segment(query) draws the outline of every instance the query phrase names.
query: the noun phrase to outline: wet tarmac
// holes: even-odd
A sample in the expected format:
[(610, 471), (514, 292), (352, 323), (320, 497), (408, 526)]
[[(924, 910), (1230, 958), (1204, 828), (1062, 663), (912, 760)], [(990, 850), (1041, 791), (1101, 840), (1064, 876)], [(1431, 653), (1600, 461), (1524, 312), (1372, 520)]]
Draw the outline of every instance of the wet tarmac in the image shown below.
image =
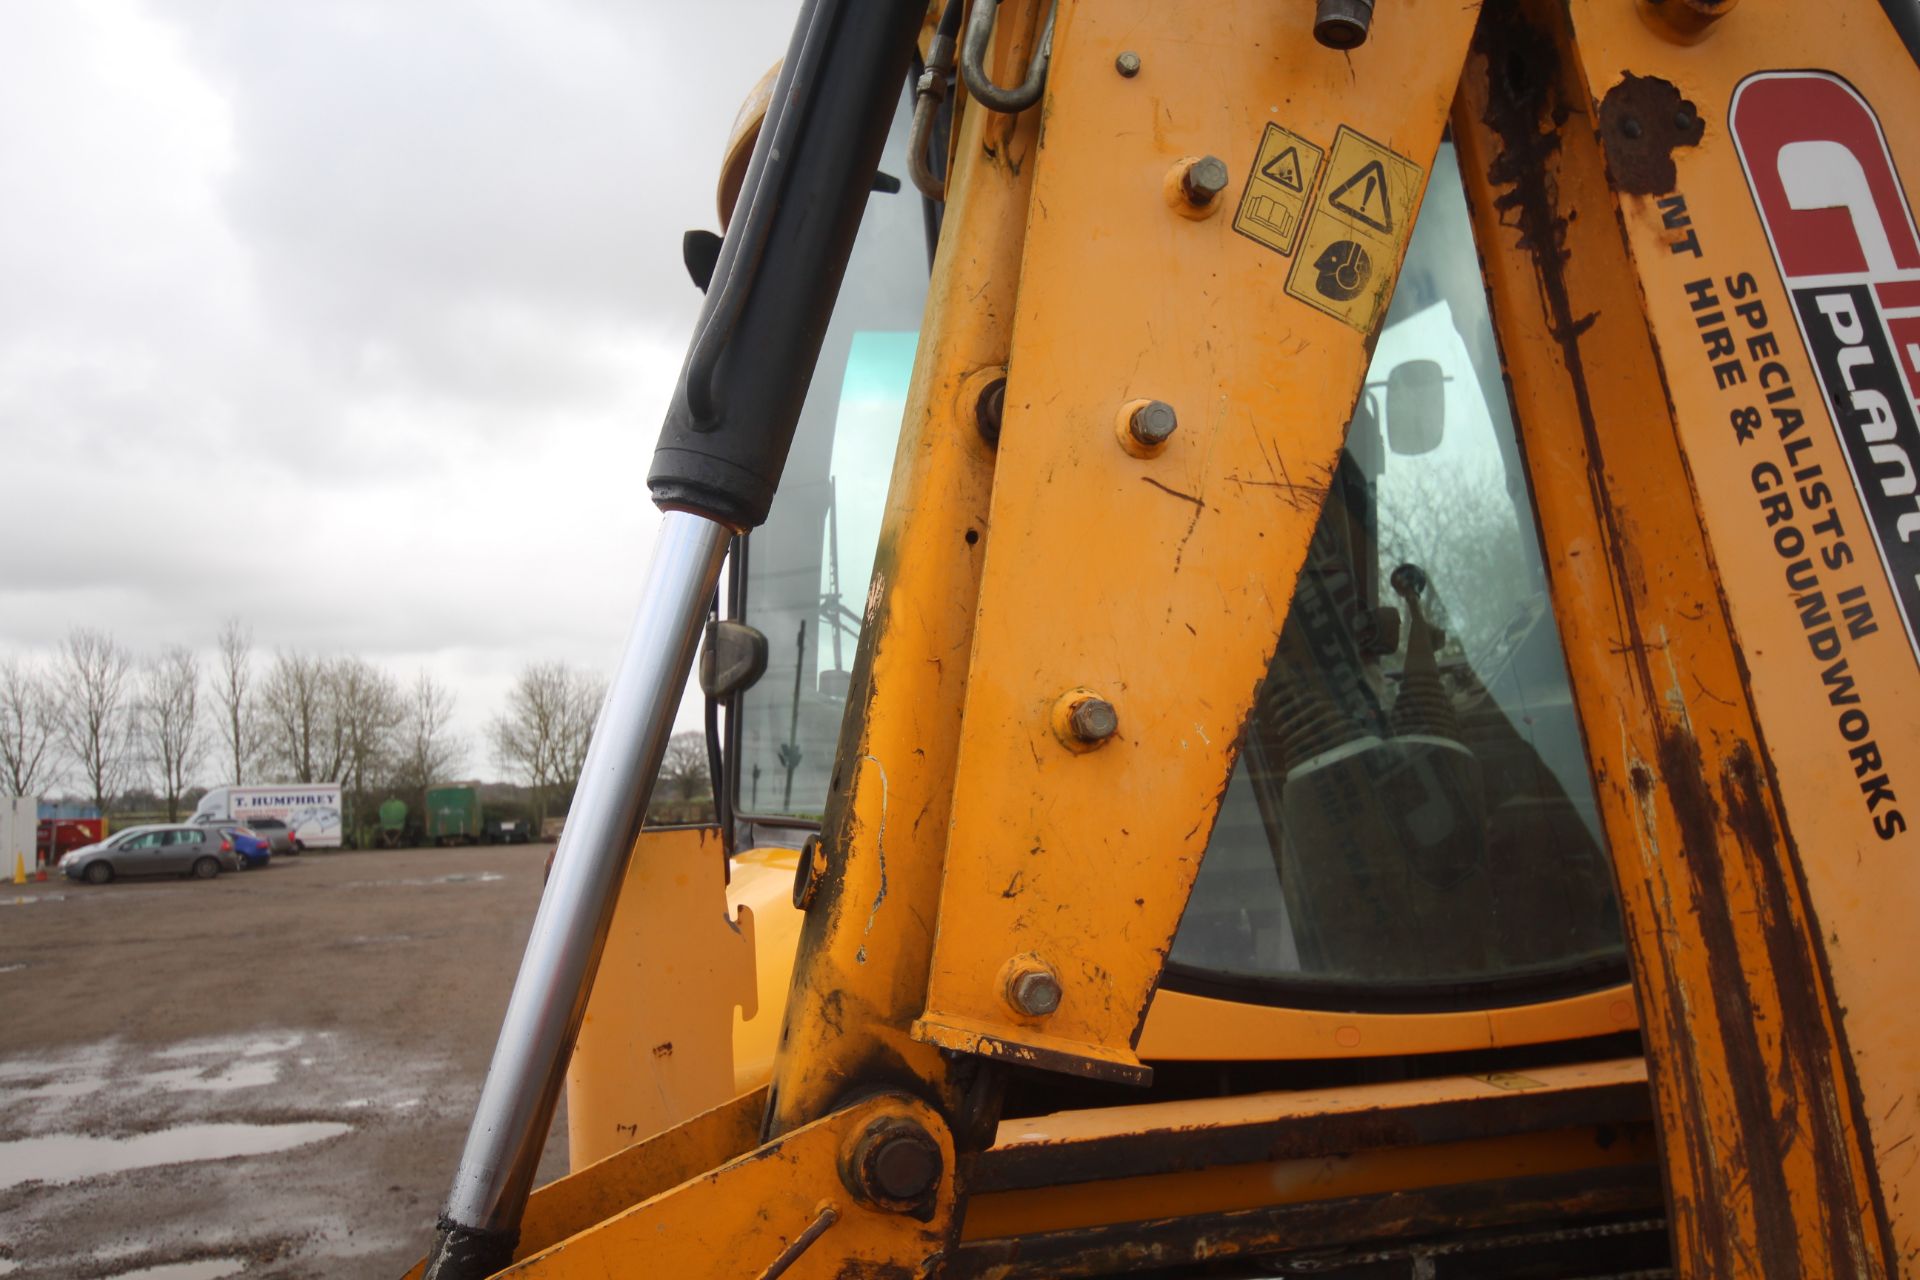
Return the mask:
[[(30, 885), (11, 892), (42, 909), (0, 915), (0, 1263), (5, 1280), (218, 1280), (222, 1277), (398, 1277), (422, 1250), (448, 1182), (537, 899), (546, 846), (517, 848), (317, 855), (208, 882), (137, 881), (101, 886)], [(565, 1171), (563, 1118), (543, 1163), (542, 1180)]]

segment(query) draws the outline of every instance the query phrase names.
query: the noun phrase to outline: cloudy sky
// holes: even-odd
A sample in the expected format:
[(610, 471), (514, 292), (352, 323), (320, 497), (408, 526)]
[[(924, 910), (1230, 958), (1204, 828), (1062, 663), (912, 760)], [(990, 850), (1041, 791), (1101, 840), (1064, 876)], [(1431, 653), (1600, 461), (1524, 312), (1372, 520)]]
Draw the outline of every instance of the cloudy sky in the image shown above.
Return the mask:
[[(679, 262), (682, 230), (716, 226), (713, 192), (728, 127), (741, 98), (787, 44), (793, 0), (663, 5), (610, 0), (369, 0), (257, 5), (191, 0), (13, 0), (0, 16), (0, 655), (49, 650), (72, 625), (107, 628), (136, 653), (179, 642), (209, 650), (224, 616), (250, 620), (260, 647), (361, 653), (405, 680), (423, 666), (456, 691), (463, 729), (474, 739), (523, 662), (554, 658), (611, 671), (657, 520), (643, 478), (699, 299)], [(493, 772), (477, 745), (469, 765)]]

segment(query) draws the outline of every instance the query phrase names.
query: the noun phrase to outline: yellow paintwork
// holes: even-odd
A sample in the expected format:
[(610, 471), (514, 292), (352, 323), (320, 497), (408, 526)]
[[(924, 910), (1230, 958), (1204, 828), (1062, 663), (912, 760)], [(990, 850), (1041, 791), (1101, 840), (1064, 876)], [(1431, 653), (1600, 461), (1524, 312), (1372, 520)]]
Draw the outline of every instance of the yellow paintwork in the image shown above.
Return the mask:
[(761, 1005), (755, 982), (754, 915), (748, 907), (729, 912), (722, 850), (717, 830), (696, 828), (643, 831), (628, 862), (618, 909), (568, 1071), (568, 1131), (571, 1168), (579, 1169), (640, 1139), (723, 1103), (734, 1096), (733, 1037), (736, 1019), (776, 1024), (780, 998), (775, 994), (769, 1017), (755, 1017)]
[[(1920, 1255), (1920, 1143), (1911, 1141), (1920, 1052), (1902, 931), (1920, 903), (1913, 837), (1881, 843), (1867, 826), (1799, 630), (1680, 285), (1700, 274), (1754, 273), (1809, 409), (1818, 394), (1724, 126), (1733, 84), (1756, 68), (1819, 65), (1844, 73), (1878, 108), (1901, 170), (1920, 173), (1920, 142), (1907, 127), (1920, 79), (1875, 6), (1745, 4), (1680, 36), (1647, 4), (1621, 0), (1498, 0), (1468, 50), (1475, 8), (1381, 0), (1369, 44), (1344, 56), (1311, 45), (1306, 18), (1260, 0), (1062, 2), (1045, 103), (1013, 121), (964, 105), (954, 133), (950, 197), (866, 615), (814, 902), (804, 916), (788, 905), (794, 853), (743, 853), (725, 897), (754, 921), (757, 965), (739, 969), (716, 874), (621, 899), (625, 946), (674, 935), (679, 974), (728, 973), (725, 997), (627, 957), (603, 979), (575, 1065), (589, 1142), (624, 1141), (614, 1126), (681, 1124), (699, 1091), (635, 1105), (660, 1069), (634, 1059), (675, 1018), (674, 1059), (709, 1064), (704, 1091), (773, 1082), (764, 1132), (785, 1137), (740, 1160), (749, 1096), (543, 1190), (529, 1250), (585, 1228), (518, 1274), (755, 1273), (829, 1200), (844, 1211), (845, 1098), (901, 1089), (956, 1117), (976, 1059), (942, 1057), (937, 1047), (1126, 1079), (1152, 1061), (1353, 1058), (1574, 1040), (1640, 1025), (1626, 989), (1501, 1011), (1371, 1016), (1253, 1007), (1155, 989), (1258, 678), (1272, 648), (1371, 341), (1345, 320), (1287, 294), (1297, 262), (1234, 227), (1249, 167), (1273, 125), (1332, 156), (1339, 129), (1354, 129), (1425, 173), (1449, 108), (1544, 540), (1550, 585), (1628, 926), (1680, 1275), (1898, 1275)], [(985, 1194), (963, 1207), (968, 1239), (1646, 1160), (1645, 1132), (1609, 1145), (1565, 1127), (1494, 1139)], [(1678, 181), (1710, 256), (1683, 258), (1654, 198), (1620, 191), (1597, 105), (1627, 71), (1673, 81), (1708, 123), (1703, 141), (1676, 154)], [(1920, 752), (1912, 663), (1884, 582), (1861, 572), (1884, 624), (1877, 640), (1851, 649), (1885, 750), (1901, 762)], [(1052, 1115), (959, 1135), (964, 1149), (1198, 1125), (1248, 1098)], [(921, 1266), (952, 1211), (935, 1229), (864, 1211), (843, 1216), (790, 1274), (826, 1274), (847, 1259)], [(1073, 689), (1113, 702), (1120, 734), (1091, 750), (1056, 734), (1054, 708)], [(1058, 1014), (1017, 1015), (1001, 990), (1011, 960), (1031, 956), (1062, 979)], [(1163, 449), (1127, 446), (1125, 408), (1148, 397), (1175, 404), (1181, 427)], [(1010, 81), (1045, 5), (1006, 0), (992, 63)], [(1225, 158), (1233, 183), (1210, 209), (1183, 206), (1178, 174), (1207, 153)], [(1007, 405), (997, 450), (974, 427), (979, 393), (1005, 366)], [(1361, 1105), (1362, 1089), (1326, 1089), (1274, 1102), (1329, 1115)], [(1387, 1109), (1452, 1083), (1415, 1079), (1365, 1097)], [(671, 1189), (637, 1177), (655, 1156), (670, 1174), (721, 1166)], [(717, 1010), (759, 1002), (728, 1042)], [(1138, 77), (1115, 74), (1120, 49), (1141, 54)]]
[[(1734, 538), (1709, 542), (1702, 483), (1738, 481), (1702, 468), (1683, 446), (1704, 431), (1726, 429), (1726, 408), (1699, 394), (1697, 353), (1661, 360), (1648, 332), (1650, 320), (1689, 326), (1683, 297), (1628, 255), (1628, 241), (1650, 238), (1645, 201), (1616, 196), (1590, 115), (1629, 50), (1648, 59), (1680, 60), (1723, 84), (1741, 68), (1798, 63), (1810, 49), (1839, 54), (1822, 35), (1833, 8), (1745, 5), (1693, 46), (1665, 42), (1651, 27), (1603, 21), (1584, 61), (1605, 71), (1589, 86), (1570, 46), (1567, 11), (1557, 3), (1524, 4), (1530, 23), (1564, 50), (1557, 76), (1540, 75), (1552, 100), (1505, 133), (1490, 127), (1511, 84), (1516, 22), (1491, 36), (1463, 78), (1456, 132), (1548, 555), (1557, 617), (1618, 875), (1662, 1131), (1681, 1272), (1690, 1276), (1764, 1274), (1796, 1265), (1806, 1274), (1884, 1274), (1887, 1240), (1849, 1076), (1880, 1064), (1853, 1057), (1837, 1041), (1794, 850), (1833, 840), (1850, 866), (1852, 796), (1816, 793), (1797, 843), (1785, 826), (1754, 709), (1776, 696), (1773, 687), (1750, 683), (1749, 655), (1800, 641), (1791, 633), (1735, 643), (1727, 611), (1732, 594), (1752, 592), (1747, 575), (1723, 576), (1720, 554), (1738, 555)], [(1719, 245), (1748, 245), (1745, 261), (1758, 270), (1768, 263), (1737, 169), (1717, 123), (1702, 146), (1677, 155), (1682, 189), (1719, 192), (1715, 220), (1703, 228)], [(1904, 928), (1905, 913), (1848, 919), (1858, 938)], [(1887, 1012), (1877, 1034), (1910, 1043), (1914, 1025), (1905, 1013)], [(1850, 46), (1848, 66), (1901, 56), (1883, 27), (1883, 55)], [(1755, 44), (1730, 57), (1722, 34), (1748, 24)], [(1707, 116), (1723, 120), (1725, 95), (1700, 91)], [(1874, 880), (1895, 905), (1903, 891), (1895, 877)], [(1531, 196), (1505, 175), (1538, 175)], [(1910, 1090), (1911, 1073), (1884, 1080), (1895, 1093)], [(1551, 119), (1575, 118), (1542, 143)]]
[(1620, 1131), (1569, 1130), (1361, 1152), (1339, 1157), (1279, 1160), (1255, 1165), (1224, 1165), (1180, 1174), (1160, 1174), (1016, 1192), (987, 1193), (969, 1198), (962, 1238), (973, 1240), (1202, 1213), (1328, 1200), (1383, 1192), (1649, 1162), (1654, 1156), (1653, 1134), (1647, 1129)]
[(1165, 989), (1155, 994), (1141, 1037), (1139, 1053), (1144, 1060), (1248, 1060), (1354, 1058), (1498, 1048), (1576, 1039), (1634, 1028), (1637, 1022), (1630, 989), (1621, 986), (1555, 1001), (1497, 1009), (1424, 1014), (1358, 1014), (1244, 1004)]
[[(1858, 586), (1879, 624), (1874, 634), (1846, 637), (1843, 653), (1868, 713), (1883, 767), (1909, 814), (1920, 819), (1920, 715), (1915, 714), (1915, 657), (1828, 417), (1726, 127), (1725, 107), (1746, 71), (1821, 67), (1839, 73), (1878, 113), (1895, 166), (1911, 183), (1920, 170), (1920, 140), (1912, 128), (1920, 74), (1876, 6), (1747, 6), (1694, 46), (1664, 39), (1628, 7), (1585, 0), (1572, 6), (1573, 30), (1591, 96), (1604, 97), (1623, 68), (1672, 80), (1686, 97), (1711, 109), (1702, 145), (1678, 153), (1678, 183), (1702, 249), (1700, 258), (1671, 248), (1683, 233), (1666, 228), (1654, 198), (1627, 195), (1619, 201), (1627, 246), (1646, 301), (1646, 313), (1718, 583), (1753, 696), (1755, 746), (1776, 786), (1784, 847), (1767, 851), (1803, 897), (1807, 940), (1817, 952), (1858, 1090), (1857, 1117), (1878, 1170), (1892, 1256), (1920, 1262), (1920, 1101), (1920, 1024), (1913, 1016), (1912, 920), (1920, 916), (1920, 831), (1881, 836), (1873, 821), (1897, 804), (1867, 808), (1857, 769), (1812, 651), (1751, 471), (1765, 461), (1798, 474), (1816, 464), (1831, 488), (1840, 535), (1814, 532), (1827, 513), (1809, 511), (1795, 492), (1796, 523), (1821, 550), (1836, 535), (1849, 542), (1856, 558), (1836, 572), (1821, 563), (1821, 584), (1837, 617), (1837, 592)], [(1765, 312), (1730, 317), (1746, 381), (1721, 388), (1684, 290), (1687, 282), (1712, 278), (1723, 298), (1739, 273), (1751, 274)], [(1810, 446), (1789, 464), (1770, 426), (1743, 446), (1729, 427), (1733, 409), (1765, 403), (1758, 372), (1777, 355), (1748, 339), (1772, 333), (1806, 419)]]
[[(563, 1240), (754, 1148), (766, 1102), (764, 1089), (747, 1092), (707, 1112), (678, 1119), (671, 1130), (643, 1139), (591, 1165), (576, 1165), (572, 1173), (532, 1192), (526, 1211), (515, 1256), (518, 1261), (544, 1251)], [(419, 1280), (425, 1265), (424, 1259), (406, 1274), (405, 1280)]]
[[(853, 1264), (875, 1266), (900, 1259), (920, 1260), (946, 1245), (953, 1222), (955, 1165), (952, 1144), (938, 1116), (915, 1098), (884, 1094), (864, 1100), (760, 1146), (556, 1243), (497, 1274), (524, 1280), (540, 1277), (604, 1277), (608, 1280), (638, 1275), (728, 1278), (759, 1275), (828, 1207), (839, 1220), (784, 1273), (793, 1280), (846, 1275)], [(917, 1123), (940, 1145), (944, 1169), (929, 1219), (867, 1207), (850, 1194), (837, 1177), (839, 1160), (869, 1123), (879, 1117), (905, 1117)]]
[[(975, 424), (979, 390), (1006, 362), (1039, 120), (1032, 111), (1015, 120), (974, 111), (955, 127), (956, 170), (949, 185), (945, 221), (869, 591), (839, 751), (841, 767), (824, 828), (827, 866), (804, 926), (785, 1014), (785, 1047), (775, 1066), (772, 1133), (815, 1118), (839, 1104), (852, 1078), (868, 1078), (876, 1058), (896, 1065), (896, 1082), (947, 1087), (936, 1051), (911, 1039), (908, 1028), (924, 1006), (925, 976), (936, 916), (978, 579), (991, 534), (987, 503), (996, 457)], [(1009, 0), (995, 27), (1002, 65), (1022, 64), (1037, 5)]]
[[(1013, 332), (1007, 402), (963, 716), (939, 921), (919, 1038), (948, 1048), (1122, 1078), (1141, 1074), (1133, 1045), (1230, 773), (1235, 741), (1275, 642), (1369, 351), (1367, 335), (1285, 293), (1289, 260), (1232, 228), (1231, 208), (1269, 122), (1329, 146), (1343, 124), (1383, 141), (1425, 173), (1439, 140), (1476, 7), (1383, 0), (1368, 45), (1343, 57), (1314, 44), (1308, 21), (1289, 22), (1266, 0), (1203, 5), (1067, 4), (1060, 8)], [(1167, 208), (1165, 178), (1183, 156), (1218, 155), (1232, 174), (1222, 216), (1192, 221)], [(1091, 688), (1118, 709), (1119, 734), (1097, 750), (1077, 754), (1052, 733), (1048, 712), (1064, 691)], [(1019, 1019), (997, 980), (1011, 955), (1030, 951), (1058, 974), (1065, 996), (1051, 1018)], [(1141, 396), (1171, 403), (1180, 426), (1159, 457), (1136, 459), (1116, 444), (1111, 426), (1117, 407)], [(1144, 69), (1131, 80), (1115, 73), (1114, 57), (1139, 49)], [(1380, 261), (1373, 285), (1390, 280), (1396, 263)], [(1355, 91), (1359, 80), (1393, 92)]]
[[(1372, 1057), (1507, 1047), (1580, 1038), (1633, 1029), (1638, 1024), (1630, 988), (1615, 987), (1561, 1000), (1496, 1009), (1422, 1014), (1353, 1014), (1246, 1004), (1164, 989), (1153, 996), (1138, 1050), (1145, 1061), (1312, 1059)], [(803, 916), (790, 905), (790, 886), (799, 855), (790, 849), (758, 849), (737, 855), (727, 900), (754, 919), (757, 981), (762, 1009), (775, 1007), (787, 989)], [(740, 1092), (767, 1083), (779, 1033), (779, 1022), (767, 1017), (734, 1020), (734, 1088)], [(633, 909), (623, 898), (622, 913)]]

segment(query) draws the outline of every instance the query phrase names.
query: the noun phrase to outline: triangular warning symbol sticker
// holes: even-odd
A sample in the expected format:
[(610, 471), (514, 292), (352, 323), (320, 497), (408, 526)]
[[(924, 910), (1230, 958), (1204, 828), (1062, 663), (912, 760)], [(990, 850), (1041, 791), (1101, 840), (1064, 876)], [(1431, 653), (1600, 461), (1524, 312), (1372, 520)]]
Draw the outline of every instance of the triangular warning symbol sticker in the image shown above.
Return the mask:
[(1300, 172), (1298, 151), (1296, 147), (1290, 145), (1261, 167), (1261, 174), (1279, 185), (1295, 191), (1303, 190)]
[(1386, 174), (1379, 159), (1372, 159), (1327, 196), (1330, 205), (1383, 233), (1391, 234), (1393, 220), (1386, 187)]

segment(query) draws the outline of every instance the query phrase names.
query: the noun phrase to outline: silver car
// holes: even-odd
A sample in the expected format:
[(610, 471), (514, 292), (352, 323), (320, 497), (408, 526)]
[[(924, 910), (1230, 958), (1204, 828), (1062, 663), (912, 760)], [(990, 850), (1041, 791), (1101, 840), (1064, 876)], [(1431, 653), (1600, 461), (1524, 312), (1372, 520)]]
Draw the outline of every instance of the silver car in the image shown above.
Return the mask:
[(59, 868), (69, 879), (102, 885), (120, 876), (171, 874), (210, 879), (225, 871), (241, 871), (243, 864), (218, 830), (189, 824), (139, 826), (122, 831), (99, 843), (73, 850), (60, 860)]

